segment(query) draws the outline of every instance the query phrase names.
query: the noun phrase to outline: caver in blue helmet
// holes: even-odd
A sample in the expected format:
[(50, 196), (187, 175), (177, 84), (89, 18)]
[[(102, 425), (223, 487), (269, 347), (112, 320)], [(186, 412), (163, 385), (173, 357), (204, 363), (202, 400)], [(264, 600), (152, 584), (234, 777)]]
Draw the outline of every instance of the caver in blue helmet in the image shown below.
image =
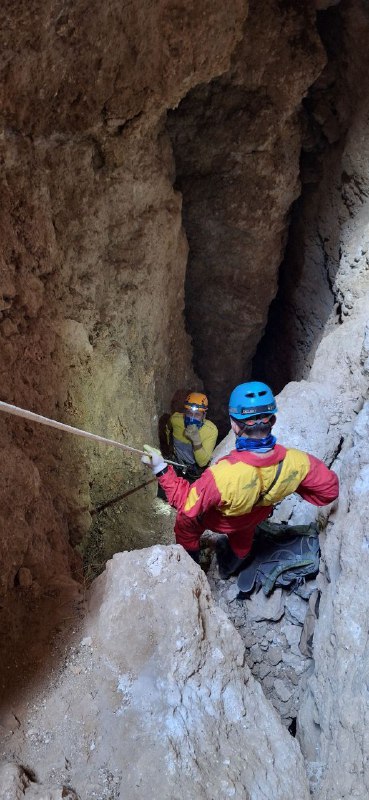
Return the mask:
[(229, 402), (229, 413), (231, 417), (237, 420), (245, 420), (265, 414), (267, 416), (275, 414), (277, 410), (276, 402), (272, 391), (266, 384), (256, 381), (251, 381), (239, 385), (232, 391)]

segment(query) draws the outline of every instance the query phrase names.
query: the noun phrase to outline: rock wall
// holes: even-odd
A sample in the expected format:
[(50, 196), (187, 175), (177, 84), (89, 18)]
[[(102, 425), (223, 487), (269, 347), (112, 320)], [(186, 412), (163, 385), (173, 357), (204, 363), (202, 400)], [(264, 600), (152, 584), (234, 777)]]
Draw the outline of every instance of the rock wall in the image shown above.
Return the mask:
[(225, 401), (236, 382), (250, 374), (250, 363), (266, 323), (269, 305), (277, 290), (278, 270), (285, 247), (290, 207), (300, 192), (299, 163), (302, 136), (299, 113), (302, 99), (323, 68), (326, 54), (315, 25), (315, 14), (311, 1), (298, 3), (252, 0), (243, 39), (234, 53), (229, 71), (209, 84), (195, 88), (169, 116), (168, 126), (176, 159), (177, 185), (183, 194), (185, 227), (190, 247), (186, 284), (187, 324), (193, 341), (195, 366), (210, 396), (212, 413), (224, 425)]
[[(262, 648), (248, 629), (249, 663), (288, 722), (303, 694), (297, 729), (316, 800), (367, 796), (366, 697), (367, 650), (365, 585), (367, 569), (367, 465), (369, 344), (368, 321), (368, 100), (366, 87), (368, 10), (365, 0), (251, 3), (248, 23), (246, 3), (183, 5), (163, 3), (136, 6), (36, 3), (25, 5), (3, 4), (0, 12), (2, 47), (1, 229), (2, 233), (0, 336), (1, 398), (138, 445), (156, 434), (157, 412), (167, 406), (175, 387), (194, 380), (182, 317), (187, 246), (182, 228), (180, 187), (191, 250), (187, 282), (188, 326), (196, 347), (195, 364), (211, 395), (214, 413), (221, 417), (223, 397), (239, 377), (245, 377), (276, 286), (290, 205), (299, 192), (298, 159), (302, 140), (304, 194), (296, 211), (285, 265), (296, 281), (281, 319), (296, 320), (275, 349), (280, 364), (288, 353), (286, 376), (305, 377), (288, 384), (279, 397), (278, 439), (312, 451), (341, 472), (341, 505), (319, 513), (323, 558), (317, 585), (321, 597), (314, 641), (314, 676), (286, 699), (284, 654), (268, 677), (264, 664), (280, 644), (264, 624)], [(205, 578), (175, 547), (117, 556), (95, 588), (93, 606), (79, 641), (59, 655), (52, 682), (40, 651), (33, 675), (45, 680), (41, 694), (30, 694), (7, 728), (4, 756), (28, 767), (1, 766), (2, 791), (18, 796), (95, 798), (152, 795), (193, 799), (194, 783), (200, 797), (272, 798), (309, 797), (299, 746), (287, 734), (244, 663), (242, 641), (212, 603)], [(0, 431), (4, 464), (1, 487), (2, 555), (1, 594), (25, 592), (29, 605), (46, 586), (57, 606), (56, 589), (79, 564), (69, 544), (78, 543), (90, 524), (90, 507), (142, 479), (137, 462), (2, 416)], [(125, 503), (114, 547), (142, 545), (163, 535), (163, 516), (155, 518), (147, 507), (150, 487), (133, 509)], [(280, 505), (274, 519), (310, 520), (317, 511), (295, 498)], [(297, 116), (303, 95), (323, 68), (326, 59), (315, 24), (313, 5), (320, 8), (318, 27), (328, 52), (328, 64), (305, 103), (302, 130)], [(32, 661), (32, 630), (21, 643)], [(164, 738), (158, 738), (157, 721), (165, 723)], [(166, 124), (166, 111), (183, 101)], [(230, 435), (217, 455), (234, 445)]]
[(366, 586), (368, 567), (367, 519), (368, 513), (368, 461), (363, 441), (368, 435), (368, 402), (359, 415), (354, 431), (352, 444), (342, 463), (340, 504), (324, 545), (324, 566), (321, 577), (321, 596), (314, 637), (315, 672), (309, 682), (299, 715), (299, 736), (307, 761), (314, 796), (322, 800), (331, 800), (338, 796), (345, 800), (352, 797), (361, 798), (366, 796), (369, 777), (367, 763), (367, 678), (368, 663)]
[[(319, 345), (311, 372), (312, 377), (326, 382), (335, 393), (362, 385), (358, 403), (353, 393), (351, 407), (357, 420), (352, 435), (348, 437), (343, 424), (344, 446), (341, 455), (341, 497), (338, 509), (331, 521), (324, 545), (324, 563), (321, 579), (321, 599), (314, 641), (315, 674), (309, 683), (299, 720), (300, 738), (308, 761), (314, 795), (321, 800), (332, 800), (339, 794), (340, 798), (363, 797), (367, 794), (368, 774), (366, 759), (366, 696), (365, 673), (367, 669), (366, 624), (367, 606), (364, 587), (366, 578), (367, 481), (366, 444), (368, 429), (368, 323), (369, 277), (367, 253), (369, 216), (368, 195), (368, 116), (369, 104), (366, 85), (359, 77), (365, 62), (360, 35), (368, 34), (369, 14), (365, 4), (350, 3), (345, 10), (345, 18), (351, 41), (358, 48), (352, 63), (356, 69), (356, 86), (363, 90), (351, 120), (351, 124), (341, 159), (323, 183), (326, 198), (325, 211), (321, 216), (321, 225), (327, 232), (333, 219), (336, 246), (334, 251), (336, 268), (334, 287), (341, 309), (340, 320)], [(325, 244), (328, 264), (333, 262), (329, 238)], [(342, 425), (345, 420), (335, 418), (335, 425)]]
[[(90, 600), (90, 611), (62, 665), (21, 719), (19, 729), (5, 740), (4, 755), (10, 754), (33, 769), (35, 797), (45, 797), (50, 786), (74, 789), (80, 800), (137, 800), (150, 795), (154, 800), (207, 800), (218, 797), (240, 800), (308, 800), (309, 795), (302, 758), (296, 741), (287, 733), (244, 662), (244, 648), (240, 638), (223, 612), (214, 605), (205, 575), (179, 547), (158, 547), (116, 555), (95, 583)], [(12, 771), (3, 768), (6, 777)]]
[(280, 274), (278, 294), (271, 306), (266, 334), (259, 346), (254, 363), (255, 374), (271, 382), (277, 392), (290, 381), (305, 378), (310, 372), (319, 343), (326, 334), (351, 314), (353, 302), (350, 284), (357, 285), (357, 271), (362, 269), (361, 263), (367, 247), (366, 240), (357, 242), (352, 232), (348, 237), (348, 228), (353, 228), (363, 193), (362, 177), (366, 174), (364, 141), (356, 133), (355, 160), (363, 162), (352, 166), (350, 154), (345, 146), (346, 138), (350, 140), (356, 127), (359, 109), (366, 107), (368, 91), (365, 77), (368, 69), (367, 37), (369, 24), (367, 6), (360, 0), (345, 1), (318, 14), (317, 26), (327, 51), (328, 61), (320, 76), (310, 89), (303, 106), (303, 132), (301, 162), (302, 193), (294, 207), (286, 251)]
[(238, 632), (245, 647), (245, 660), (254, 677), (260, 684), (265, 695), (274, 706), (283, 724), (294, 737), (296, 730), (296, 720), (308, 677), (311, 675), (314, 666), (308, 641), (307, 620), (308, 609), (316, 600), (317, 584), (316, 580), (309, 581), (301, 586), (298, 593), (278, 588), (267, 598), (262, 590), (252, 594), (249, 600), (241, 601), (237, 599), (239, 591), (236, 576), (225, 581), (220, 579), (217, 566), (214, 558), (207, 575), (214, 600), (226, 614)]
[[(174, 164), (164, 124), (166, 108), (175, 106), (193, 85), (209, 80), (229, 68), (230, 55), (240, 37), (248, 3), (234, 0), (226, 7), (221, 3), (137, 2), (130, 7), (115, 1), (107, 5), (33, 0), (29, 4), (5, 2), (0, 9), (1, 80), (1, 218), (0, 391), (2, 399), (84, 428), (140, 446), (157, 437), (157, 413), (167, 407), (174, 389), (193, 380), (190, 348), (183, 326), (184, 286), (187, 246), (181, 223), (181, 196), (173, 190)], [(73, 557), (68, 542), (77, 543), (90, 526), (90, 507), (145, 479), (137, 458), (94, 446), (2, 416), (0, 420), (0, 438), (7, 468), (2, 471), (1, 591), (11, 588), (22, 565), (31, 571), (35, 583), (50, 583), (67, 570)]]
[[(297, 367), (307, 380), (288, 384), (277, 400), (280, 408), (278, 433), (281, 441), (308, 449), (321, 457), (340, 473), (340, 502), (329, 513), (317, 514), (322, 527), (322, 563), (318, 579), (319, 607), (313, 642), (314, 671), (307, 683), (298, 717), (297, 732), (307, 763), (313, 796), (320, 800), (360, 798), (367, 796), (368, 778), (366, 751), (367, 602), (365, 586), (367, 571), (367, 472), (366, 444), (368, 433), (368, 304), (369, 300), (368, 239), (369, 212), (368, 201), (368, 101), (366, 80), (367, 58), (366, 45), (369, 21), (367, 4), (347, 1), (338, 7), (335, 28), (340, 22), (341, 76), (334, 72), (335, 96), (339, 101), (337, 118), (350, 125), (345, 139), (331, 148), (325, 147), (320, 163), (320, 175), (314, 174), (314, 184), (304, 195), (298, 229), (301, 233), (298, 281), (290, 301), (291, 339), (280, 339), (275, 350), (277, 363), (282, 367), (290, 355), (292, 368)], [(315, 511), (301, 501), (291, 500), (280, 505), (274, 518), (306, 522)], [(326, 113), (333, 90), (331, 86), (321, 107), (323, 131), (328, 135), (332, 118)], [(346, 92), (339, 93), (345, 68)], [(331, 299), (329, 305), (323, 303), (329, 291)], [(288, 341), (295, 341), (295, 347), (289, 350)], [(324, 284), (328, 288), (324, 294), (319, 290)]]

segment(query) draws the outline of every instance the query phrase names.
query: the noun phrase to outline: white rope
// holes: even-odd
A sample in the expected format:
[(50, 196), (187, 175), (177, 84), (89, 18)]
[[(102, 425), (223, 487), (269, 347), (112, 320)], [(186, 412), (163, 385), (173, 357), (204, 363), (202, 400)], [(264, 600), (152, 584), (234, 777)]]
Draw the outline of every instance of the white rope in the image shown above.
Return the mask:
[[(57, 421), (38, 414), (4, 402), (0, 400), (0, 411), (16, 416), (54, 428), (79, 436), (86, 438), (93, 441), (109, 445), (142, 455), (147, 455), (144, 451), (124, 444), (89, 432)], [(175, 462), (163, 459), (168, 463), (178, 466), (183, 466)]]
[(83, 430), (57, 421), (13, 405), (0, 401), (0, 410), (10, 414), (16, 416), (54, 428), (98, 442), (110, 445), (122, 449), (144, 455), (144, 451), (138, 449), (124, 444)]

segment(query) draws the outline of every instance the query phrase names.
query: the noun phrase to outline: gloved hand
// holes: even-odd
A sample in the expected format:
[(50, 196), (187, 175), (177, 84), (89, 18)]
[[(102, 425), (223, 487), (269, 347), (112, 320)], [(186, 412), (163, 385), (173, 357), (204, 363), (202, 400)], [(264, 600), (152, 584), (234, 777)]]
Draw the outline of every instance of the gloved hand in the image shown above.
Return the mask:
[(185, 434), (188, 439), (192, 442), (193, 446), (197, 447), (201, 447), (201, 439), (199, 430), (197, 426), (193, 424), (186, 427), (185, 428)]
[(142, 456), (141, 461), (144, 464), (150, 466), (154, 475), (155, 475), (165, 469), (167, 465), (163, 458), (160, 450), (145, 444), (143, 448), (146, 454)]

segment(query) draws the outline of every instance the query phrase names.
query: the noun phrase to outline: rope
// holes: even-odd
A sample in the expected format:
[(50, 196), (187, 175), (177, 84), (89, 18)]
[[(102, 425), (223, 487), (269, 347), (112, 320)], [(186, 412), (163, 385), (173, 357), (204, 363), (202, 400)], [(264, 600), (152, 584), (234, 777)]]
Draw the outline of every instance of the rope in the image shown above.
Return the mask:
[(90, 512), (92, 516), (97, 514), (109, 507), (121, 501), (125, 498), (134, 493), (144, 488), (150, 484), (156, 482), (156, 478), (151, 478), (151, 479), (111, 499), (97, 506), (93, 509)]
[[(34, 422), (48, 426), (69, 433), (86, 438), (93, 441), (105, 444), (142, 455), (147, 455), (144, 451), (114, 440), (103, 437), (89, 432), (46, 417), (22, 408), (0, 401), (0, 411)], [(164, 459), (166, 463), (176, 466), (183, 466), (176, 462)]]
[(0, 400), (0, 410), (10, 414), (16, 416), (54, 428), (98, 442), (110, 445), (122, 449), (144, 455), (144, 451), (138, 449), (124, 444), (83, 430), (57, 421), (35, 413), (4, 402)]

